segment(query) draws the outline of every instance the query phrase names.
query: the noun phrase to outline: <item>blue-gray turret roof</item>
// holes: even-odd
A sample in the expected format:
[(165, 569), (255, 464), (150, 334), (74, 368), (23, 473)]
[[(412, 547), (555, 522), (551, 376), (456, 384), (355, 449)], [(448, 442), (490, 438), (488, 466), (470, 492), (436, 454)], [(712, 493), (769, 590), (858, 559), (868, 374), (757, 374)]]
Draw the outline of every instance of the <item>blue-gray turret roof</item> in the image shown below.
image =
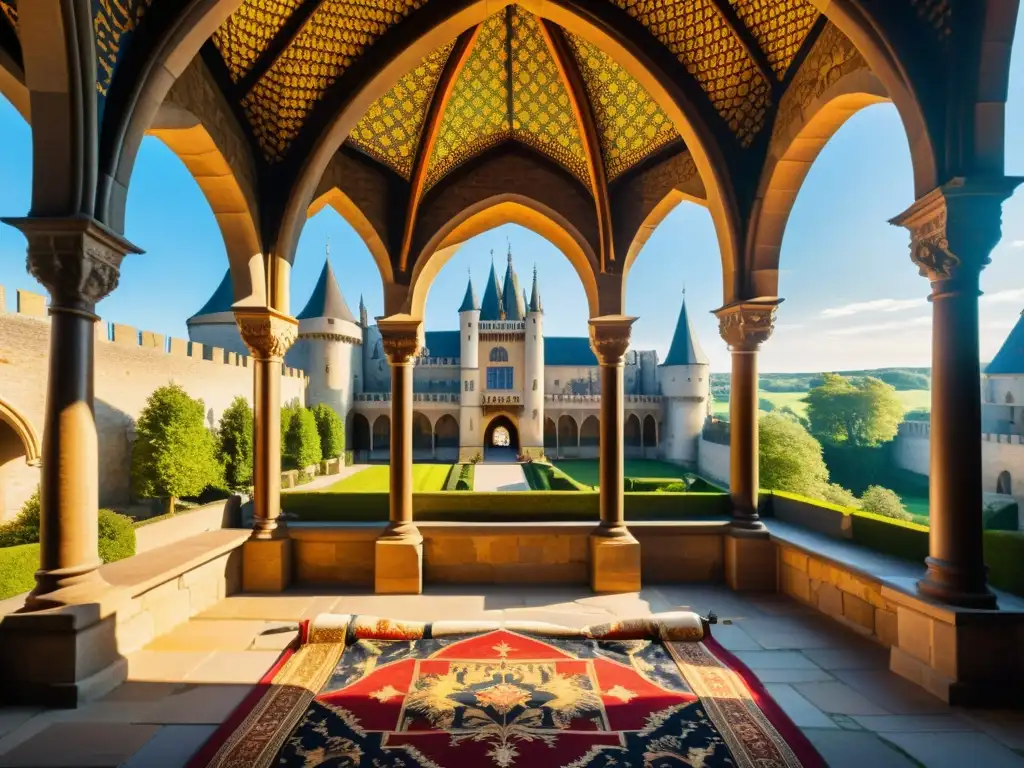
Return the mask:
[(544, 337), (544, 366), (572, 366), (577, 367), (598, 366), (598, 361), (591, 347), (589, 337)]
[(492, 263), (490, 273), (488, 277), (481, 307), (480, 321), (497, 321), (502, 319), (503, 309), (501, 290), (493, 262)]
[(993, 359), (985, 369), (985, 374), (1002, 375), (1017, 375), (1024, 374), (1024, 312)]
[(668, 355), (662, 365), (667, 366), (676, 366), (702, 364), (708, 364), (708, 359), (701, 348), (696, 335), (689, 321), (684, 293), (683, 301)]
[(230, 270), (228, 270), (217, 288), (201, 309), (189, 319), (191, 320), (201, 316), (232, 311), (234, 300), (233, 286), (231, 278)]
[(543, 312), (542, 304), (536, 266), (534, 266), (533, 277), (532, 292), (528, 306), (530, 312)]
[(297, 317), (299, 320), (321, 318), (332, 318), (357, 323), (349, 309), (340, 289), (329, 260), (327, 259), (319, 279), (305, 308)]
[(524, 319), (525, 307), (521, 301), (521, 293), (518, 282), (518, 278), (513, 267), (511, 250), (509, 250), (507, 267), (504, 280), (502, 295), (506, 321), (519, 321)]
[(467, 311), (478, 311), (480, 308), (473, 286), (471, 276), (468, 281), (465, 296), (459, 309), (459, 313)]

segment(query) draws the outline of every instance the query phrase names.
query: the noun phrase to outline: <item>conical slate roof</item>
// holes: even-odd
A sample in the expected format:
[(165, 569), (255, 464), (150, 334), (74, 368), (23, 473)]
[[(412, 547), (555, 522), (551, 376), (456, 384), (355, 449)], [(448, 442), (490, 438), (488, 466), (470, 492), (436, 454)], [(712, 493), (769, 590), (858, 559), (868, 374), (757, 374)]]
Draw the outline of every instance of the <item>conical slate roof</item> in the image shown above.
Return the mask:
[(459, 309), (459, 313), (467, 311), (478, 311), (480, 308), (474, 291), (471, 276), (468, 280), (465, 296)]
[(525, 308), (521, 302), (521, 293), (518, 282), (518, 278), (513, 267), (511, 250), (509, 250), (507, 267), (504, 279), (504, 284), (502, 292), (505, 314), (505, 319), (511, 321), (519, 321), (524, 319)]
[(983, 372), (987, 374), (1004, 375), (1013, 375), (1024, 374), (1024, 312), (1016, 324), (993, 359)]
[(662, 365), (667, 366), (676, 366), (702, 364), (708, 364), (708, 360), (701, 347), (689, 321), (684, 292), (684, 296), (674, 334), (668, 354)]
[(230, 270), (228, 270), (217, 288), (201, 309), (189, 319), (191, 320), (201, 316), (232, 311), (232, 306), (234, 302), (233, 286), (230, 273)]
[(536, 266), (534, 268), (533, 276), (532, 291), (528, 307), (530, 312), (543, 312), (542, 304)]
[(481, 307), (480, 321), (497, 321), (502, 319), (503, 309), (501, 290), (493, 262), (492, 263), (490, 273), (488, 277)]
[(323, 270), (306, 306), (296, 318), (300, 320), (320, 318), (332, 318), (357, 323), (349, 309), (340, 289), (329, 260), (325, 261)]

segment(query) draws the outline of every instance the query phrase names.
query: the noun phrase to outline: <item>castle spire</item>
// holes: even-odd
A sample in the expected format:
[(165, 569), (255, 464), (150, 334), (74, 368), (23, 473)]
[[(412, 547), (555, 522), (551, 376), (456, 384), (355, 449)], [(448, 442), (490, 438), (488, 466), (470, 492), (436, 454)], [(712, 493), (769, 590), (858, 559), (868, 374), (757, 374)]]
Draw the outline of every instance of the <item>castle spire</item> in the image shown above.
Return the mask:
[(364, 300), (363, 294), (361, 294), (359, 303), (360, 325), (365, 328), (369, 328), (368, 317), (368, 312)]
[(298, 320), (321, 318), (339, 319), (355, 324), (356, 320), (352, 315), (341, 291), (329, 260), (325, 257), (325, 263), (322, 272), (306, 306), (297, 316)]
[(473, 287), (471, 273), (469, 274), (466, 291), (461, 305), (458, 311), (460, 313), (468, 311), (479, 311), (480, 309)]
[(543, 312), (541, 297), (540, 293), (537, 268), (535, 263), (533, 271), (533, 275), (532, 292), (529, 304), (529, 312)]
[(503, 304), (505, 315), (504, 319), (511, 321), (519, 321), (524, 319), (525, 313), (525, 305), (523, 301), (522, 292), (519, 287), (518, 277), (515, 272), (513, 264), (511, 246), (509, 240), (508, 262), (502, 290)]
[(492, 261), (490, 273), (487, 279), (481, 307), (480, 321), (497, 321), (503, 319), (504, 312), (501, 287), (498, 279), (492, 251)]
[(667, 366), (708, 364), (708, 360), (699, 343), (696, 335), (689, 321), (685, 297), (685, 287), (680, 312), (673, 337), (667, 357), (662, 365)]

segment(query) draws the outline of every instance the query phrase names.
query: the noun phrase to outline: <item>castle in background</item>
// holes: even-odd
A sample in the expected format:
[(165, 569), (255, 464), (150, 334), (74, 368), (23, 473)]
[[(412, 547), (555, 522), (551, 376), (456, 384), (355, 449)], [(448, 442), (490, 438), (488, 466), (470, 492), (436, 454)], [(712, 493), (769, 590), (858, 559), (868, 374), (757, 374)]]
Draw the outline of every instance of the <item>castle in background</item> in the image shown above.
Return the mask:
[[(413, 442), (415, 460), (472, 460), (475, 456), (513, 459), (518, 455), (592, 459), (598, 455), (600, 388), (599, 366), (587, 337), (544, 337), (544, 314), (536, 269), (529, 296), (521, 287), (510, 250), (503, 280), (493, 263), (480, 302), (470, 278), (458, 314), (459, 330), (424, 332), (424, 347), (415, 362)], [(349, 309), (328, 258), (307, 304), (299, 315), (299, 338), (287, 354), (286, 364), (303, 370), (308, 378), (306, 404), (328, 403), (345, 419), (348, 445), (361, 460), (387, 460), (390, 440), (390, 370), (377, 326), (371, 324), (361, 299), (358, 320)], [(711, 408), (709, 365), (689, 322), (684, 299), (667, 358), (660, 366), (656, 351), (628, 351), (625, 363), (625, 440), (627, 456), (656, 458), (696, 466), (699, 435)], [(228, 273), (203, 308), (187, 321), (190, 340), (246, 353), (231, 310), (233, 291)]]

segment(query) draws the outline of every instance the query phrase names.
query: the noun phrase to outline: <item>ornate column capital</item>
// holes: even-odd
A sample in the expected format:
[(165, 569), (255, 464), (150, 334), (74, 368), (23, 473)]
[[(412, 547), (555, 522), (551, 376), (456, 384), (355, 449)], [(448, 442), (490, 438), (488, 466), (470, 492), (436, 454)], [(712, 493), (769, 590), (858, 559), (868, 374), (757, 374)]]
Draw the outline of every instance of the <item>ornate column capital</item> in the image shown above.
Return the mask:
[(377, 323), (382, 339), (382, 345), (391, 365), (405, 365), (418, 356), (423, 346), (421, 333), (422, 321), (409, 315), (399, 314), (383, 318), (378, 318)]
[(608, 315), (589, 319), (589, 334), (591, 347), (600, 364), (606, 366), (618, 366), (623, 364), (625, 354), (629, 347), (631, 336), (631, 327), (637, 318), (623, 315)]
[(954, 179), (917, 200), (907, 211), (892, 219), (889, 223), (909, 229), (911, 236), (911, 258), (923, 276), (933, 283), (952, 281), (976, 275), (990, 263), (989, 255), (1001, 238), (1001, 221), (1002, 203), (1024, 179), (1011, 177), (969, 178)]
[(128, 253), (139, 254), (143, 252), (123, 237), (91, 217), (78, 215), (65, 217), (39, 217), (5, 218), (4, 222), (16, 228), (24, 234), (28, 242), (27, 257), (27, 269), (51, 294), (51, 310), (71, 310), (93, 315), (96, 303), (113, 291), (118, 284), (121, 261)]
[(252, 308), (235, 308), (234, 313), (241, 336), (254, 359), (272, 362), (282, 362), (285, 354), (298, 337), (298, 322), (295, 318), (270, 308), (254, 307)]
[(756, 351), (772, 335), (776, 310), (783, 300), (777, 297), (761, 297), (726, 305), (712, 313), (719, 319), (721, 336), (732, 350), (743, 351)]

